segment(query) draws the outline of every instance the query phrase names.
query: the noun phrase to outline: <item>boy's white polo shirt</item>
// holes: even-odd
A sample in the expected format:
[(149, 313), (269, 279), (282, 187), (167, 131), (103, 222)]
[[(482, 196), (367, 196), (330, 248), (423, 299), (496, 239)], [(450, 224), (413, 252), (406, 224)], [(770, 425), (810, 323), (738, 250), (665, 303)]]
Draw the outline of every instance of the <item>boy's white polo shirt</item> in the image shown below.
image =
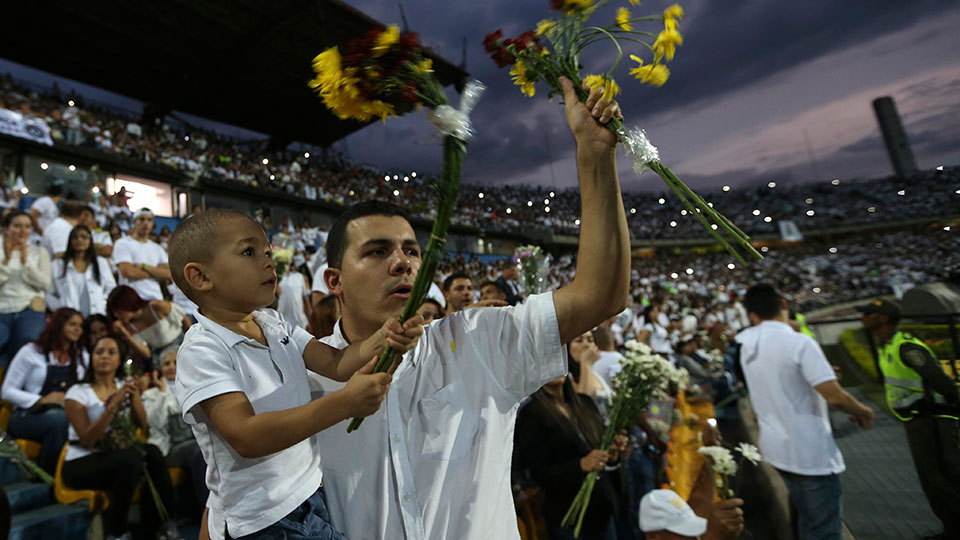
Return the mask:
[(279, 521), (312, 495), (321, 485), (320, 453), (315, 438), (311, 437), (289, 448), (261, 458), (242, 458), (210, 424), (198, 404), (217, 395), (234, 392), (244, 392), (257, 414), (294, 408), (311, 401), (302, 351), (313, 337), (303, 329), (289, 324), (273, 309), (260, 309), (252, 314), (262, 330), (269, 347), (227, 329), (196, 312), (197, 323), (188, 330), (179, 351), (177, 375), (174, 392), (182, 408), (184, 420), (191, 425), (207, 465), (206, 480), (210, 493), (207, 505), (209, 509), (209, 531), (213, 540), (222, 539), (226, 527), (233, 538), (248, 535)]

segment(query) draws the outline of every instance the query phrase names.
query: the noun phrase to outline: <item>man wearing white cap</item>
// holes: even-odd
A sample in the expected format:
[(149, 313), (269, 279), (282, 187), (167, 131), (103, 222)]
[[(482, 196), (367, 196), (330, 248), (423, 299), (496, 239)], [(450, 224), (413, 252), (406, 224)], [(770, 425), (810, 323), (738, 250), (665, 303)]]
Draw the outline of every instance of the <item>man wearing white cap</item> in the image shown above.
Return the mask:
[(159, 280), (171, 280), (167, 254), (160, 245), (150, 240), (150, 234), (154, 225), (152, 210), (142, 208), (133, 214), (134, 226), (130, 234), (119, 239), (114, 246), (113, 257), (120, 275), (120, 284), (131, 286), (143, 300), (162, 300), (163, 296)]

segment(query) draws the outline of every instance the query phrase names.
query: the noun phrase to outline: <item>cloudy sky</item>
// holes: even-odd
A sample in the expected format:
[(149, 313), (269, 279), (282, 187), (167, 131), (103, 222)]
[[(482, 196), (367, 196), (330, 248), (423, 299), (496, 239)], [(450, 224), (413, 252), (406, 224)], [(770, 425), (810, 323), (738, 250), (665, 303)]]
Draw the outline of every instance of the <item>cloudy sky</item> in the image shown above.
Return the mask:
[[(894, 97), (921, 168), (960, 163), (960, 3), (937, 0), (806, 0), (798, 3), (779, 0), (698, 0), (682, 3), (688, 15), (680, 25), (686, 41), (671, 64), (672, 77), (663, 88), (649, 88), (629, 79), (624, 65), (618, 78), (624, 90), (621, 100), (628, 122), (645, 128), (668, 165), (692, 186), (745, 185), (773, 180), (786, 183), (831, 178), (863, 178), (891, 173), (870, 102), (885, 94)], [(524, 98), (482, 50), (481, 41), (486, 32), (502, 27), (507, 36), (516, 35), (549, 15), (549, 0), (499, 0), (439, 3), (428, 0), (403, 1), (410, 27), (452, 62), (460, 62), (462, 39), (467, 39), (467, 70), (490, 87), (473, 117), (479, 135), (470, 146), (463, 177), (469, 183), (530, 183), (566, 187), (576, 185), (572, 138), (567, 134), (560, 105), (548, 102), (540, 86), (535, 98)], [(437, 171), (441, 153), (422, 114), (371, 125), (345, 140), (349, 154), (377, 166)], [(376, 0), (355, 0), (350, 3), (384, 23), (400, 21), (396, 3)], [(637, 178), (621, 159), (625, 189), (661, 189), (653, 173)], [(599, 47), (585, 68), (596, 73), (610, 65), (612, 51)], [(658, 14), (669, 2), (649, 0), (633, 13)], [(612, 17), (612, 8), (594, 16), (602, 24)]]

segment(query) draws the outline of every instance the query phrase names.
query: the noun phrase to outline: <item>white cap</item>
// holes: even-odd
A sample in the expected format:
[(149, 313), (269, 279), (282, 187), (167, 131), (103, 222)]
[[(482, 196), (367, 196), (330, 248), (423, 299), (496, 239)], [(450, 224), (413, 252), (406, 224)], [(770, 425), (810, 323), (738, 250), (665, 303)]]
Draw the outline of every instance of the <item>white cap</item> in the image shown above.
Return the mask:
[(135, 221), (138, 217), (145, 216), (153, 217), (154, 215), (152, 211), (147, 208), (142, 208), (133, 213), (132, 218)]
[(667, 531), (686, 536), (696, 536), (704, 534), (707, 528), (707, 520), (697, 516), (685, 501), (675, 491), (662, 489), (651, 491), (641, 499), (639, 524), (643, 532)]

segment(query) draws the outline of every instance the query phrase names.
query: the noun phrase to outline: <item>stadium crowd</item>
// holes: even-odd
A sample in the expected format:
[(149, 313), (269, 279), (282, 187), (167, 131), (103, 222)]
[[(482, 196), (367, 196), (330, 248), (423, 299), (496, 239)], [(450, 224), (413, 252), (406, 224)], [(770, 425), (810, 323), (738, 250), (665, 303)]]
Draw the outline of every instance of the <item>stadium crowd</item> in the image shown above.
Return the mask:
[[(64, 94), (58, 89), (42, 91), (17, 85), (8, 74), (0, 83), (0, 106), (45, 120), (55, 142), (87, 147), (153, 163), (161, 163), (193, 177), (232, 182), (315, 200), (323, 200), (343, 205), (370, 199), (391, 200), (407, 208), (416, 217), (431, 219), (433, 192), (424, 174), (382, 172), (338, 158), (283, 151), (265, 151), (263, 141), (243, 142), (183, 123), (156, 120), (154, 125), (141, 125), (138, 119), (84, 104), (82, 96)], [(777, 185), (775, 180), (757, 187), (726, 187), (700, 193), (748, 234), (778, 233), (778, 222), (791, 221), (802, 230), (827, 229), (857, 224), (878, 223), (954, 213), (960, 202), (960, 167), (922, 171), (902, 180), (891, 176), (862, 182), (835, 179), (812, 183)], [(540, 186), (512, 185), (463, 185), (454, 223), (490, 230), (520, 231), (535, 226), (575, 235), (578, 228), (579, 196), (575, 189), (558, 190)], [(704, 234), (699, 223), (670, 192), (658, 193), (624, 192), (624, 202), (632, 235), (638, 239), (684, 238)]]

